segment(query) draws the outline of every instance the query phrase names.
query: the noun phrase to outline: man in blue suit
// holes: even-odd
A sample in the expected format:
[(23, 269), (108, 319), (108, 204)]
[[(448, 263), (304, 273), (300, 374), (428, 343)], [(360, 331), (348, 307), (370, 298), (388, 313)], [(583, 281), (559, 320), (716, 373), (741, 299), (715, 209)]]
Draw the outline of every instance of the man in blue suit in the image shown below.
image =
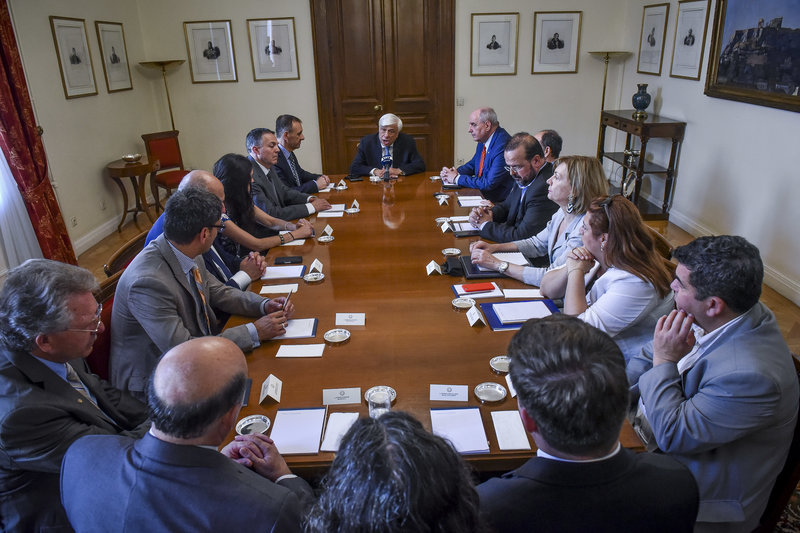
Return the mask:
[(299, 148), (305, 138), (303, 132), (302, 121), (293, 115), (283, 114), (276, 119), (276, 136), (280, 150), (277, 162), (274, 167), (279, 177), (287, 187), (309, 194), (313, 194), (326, 187), (331, 183), (328, 176), (307, 171), (301, 167), (295, 155), (295, 151)]
[(504, 201), (514, 184), (509, 172), (505, 168), (505, 163), (503, 155), (505, 146), (510, 137), (506, 130), (500, 127), (495, 111), (491, 108), (482, 108), (472, 112), (469, 119), (469, 132), (478, 144), (474, 156), (471, 161), (457, 168), (443, 168), (440, 173), (443, 183), (463, 187), (479, 189), (485, 198), (495, 203)]
[[(363, 137), (360, 141), (356, 155), (350, 167), (350, 174), (375, 176), (385, 178), (396, 178), (401, 175), (418, 173), (425, 171), (425, 164), (417, 149), (414, 138), (401, 132), (403, 125), (402, 119), (393, 114), (389, 113), (380, 117), (378, 134), (371, 134)], [(388, 170), (389, 176), (385, 176), (384, 161), (388, 161), (389, 166)]]

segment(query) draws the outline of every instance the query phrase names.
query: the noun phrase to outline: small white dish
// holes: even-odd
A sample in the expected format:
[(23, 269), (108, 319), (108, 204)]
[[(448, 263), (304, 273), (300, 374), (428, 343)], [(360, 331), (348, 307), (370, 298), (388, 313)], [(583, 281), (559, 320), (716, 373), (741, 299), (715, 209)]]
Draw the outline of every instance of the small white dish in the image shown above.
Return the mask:
[(325, 243), (332, 242), (335, 238), (331, 235), (323, 235), (318, 238), (318, 242)]
[(324, 278), (324, 274), (319, 272), (312, 272), (303, 276), (304, 281), (311, 283), (322, 281)]
[(237, 424), (235, 430), (240, 435), (257, 434), (259, 433), (265, 435), (271, 424), (270, 419), (264, 415), (250, 415), (240, 420)]
[(349, 339), (351, 335), (349, 330), (341, 328), (338, 328), (327, 331), (324, 335), (324, 339), (329, 342), (334, 343), (338, 343), (343, 342)]
[(461, 309), (469, 309), (475, 305), (475, 300), (471, 298), (462, 297), (456, 298), (452, 300), (452, 304), (454, 308)]
[(507, 393), (506, 388), (497, 383), (491, 382), (485, 382), (476, 386), (474, 390), (475, 396), (483, 403), (493, 403), (502, 401), (506, 397)]
[(505, 374), (509, 372), (509, 366), (511, 359), (508, 355), (500, 355), (490, 359), (490, 366), (494, 372), (501, 374)]
[(364, 397), (365, 401), (369, 402), (369, 397), (375, 392), (384, 392), (389, 394), (390, 400), (392, 404), (396, 399), (397, 394), (395, 390), (391, 387), (383, 385), (379, 385), (369, 388), (365, 393)]

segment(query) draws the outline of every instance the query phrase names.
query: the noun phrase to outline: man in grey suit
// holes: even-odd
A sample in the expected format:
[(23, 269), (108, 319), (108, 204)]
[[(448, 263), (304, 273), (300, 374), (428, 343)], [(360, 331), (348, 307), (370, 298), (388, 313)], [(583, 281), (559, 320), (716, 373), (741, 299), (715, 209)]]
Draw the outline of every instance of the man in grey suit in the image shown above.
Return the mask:
[(44, 259), (33, 259), (12, 270), (0, 292), (0, 531), (69, 531), (69, 523), (60, 502), (58, 478), (63, 456), (70, 445), (81, 436), (95, 434), (122, 434), (140, 437), (149, 427), (145, 405), (87, 371), (83, 358), (88, 356), (97, 337), (105, 329), (100, 317), (101, 308), (92, 293), (99, 288), (94, 276), (83, 268)]
[(758, 249), (740, 236), (700, 237), (673, 252), (678, 264), (673, 285), (676, 309), (657, 323), (653, 341), (628, 363), (628, 378), (641, 395), (633, 419), (635, 429), (662, 451), (687, 465), (696, 478), (700, 491), (700, 507), (695, 531), (751, 531), (757, 525), (777, 476), (785, 462), (796, 424), (799, 398), (798, 382), (791, 355), (772, 312), (759, 301), (763, 277), (763, 267)]
[(247, 379), (247, 366), (243, 352), (228, 339), (206, 336), (180, 344), (165, 354), (156, 368), (148, 386), (148, 403), (154, 427), (141, 439), (110, 436), (88, 437), (77, 440), (66, 453), (61, 474), (62, 499), (68, 518), (76, 531), (246, 531), (255, 528), (261, 531), (299, 531), (303, 507), (313, 499), (311, 488), (305, 481), (292, 474), (270, 438), (260, 434), (239, 436), (219, 452), (218, 448), (236, 424)]
[(280, 150), (276, 137), (273, 131), (266, 128), (257, 128), (250, 131), (246, 138), (246, 147), (253, 166), (253, 177), (252, 194), (255, 205), (268, 214), (279, 219), (290, 220), (301, 218), (331, 208), (330, 203), (326, 200), (309, 195), (287, 187), (281, 180), (273, 167), (277, 163)]
[[(121, 277), (117, 288), (112, 317), (110, 371), (113, 385), (143, 399), (147, 378), (163, 353), (180, 343), (194, 337), (220, 334), (235, 342), (243, 351), (250, 351), (265, 340), (284, 333), (286, 319), (292, 315), (293, 307), (290, 302), (284, 310), (284, 298), (270, 300), (253, 293), (239, 290), (223, 284), (207, 271), (202, 256), (210, 248), (222, 226), (221, 220), (222, 204), (214, 194), (203, 189), (189, 188), (175, 192), (165, 206), (164, 234), (153, 241), (131, 262)], [(253, 322), (227, 329), (221, 333), (214, 308), (230, 314), (259, 317)]]

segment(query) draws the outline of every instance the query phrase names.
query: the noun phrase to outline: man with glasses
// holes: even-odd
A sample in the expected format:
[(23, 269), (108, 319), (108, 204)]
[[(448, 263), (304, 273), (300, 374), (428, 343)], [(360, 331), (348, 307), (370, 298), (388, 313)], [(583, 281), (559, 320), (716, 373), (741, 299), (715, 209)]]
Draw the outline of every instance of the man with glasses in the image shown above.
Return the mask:
[(94, 276), (85, 269), (45, 259), (33, 259), (10, 271), (0, 294), (0, 531), (38, 531), (49, 528), (71, 530), (60, 502), (59, 473), (63, 456), (71, 443), (81, 436), (95, 434), (124, 435), (141, 438), (149, 427), (145, 405), (88, 372), (83, 358), (88, 356), (97, 337), (105, 328), (100, 318), (102, 308), (92, 294), (99, 289)]
[[(284, 333), (287, 319), (292, 315), (293, 305), (289, 303), (284, 307), (285, 298), (269, 299), (224, 285), (208, 272), (201, 255), (209, 249), (222, 226), (220, 200), (212, 193), (198, 188), (188, 188), (172, 194), (165, 207), (164, 232), (139, 254), (124, 271), (117, 288), (112, 318), (110, 371), (113, 385), (143, 400), (148, 376), (164, 352), (191, 338), (210, 335), (221, 335), (233, 341), (244, 351), (251, 351), (263, 341)], [(223, 332), (215, 309), (231, 314), (259, 317), (253, 322), (230, 328)]]
[(470, 221), (474, 227), (480, 229), (480, 236), (484, 239), (502, 243), (524, 239), (536, 234), (543, 229), (559, 206), (548, 198), (548, 187), (547, 180), (553, 175), (553, 165), (546, 161), (542, 147), (535, 137), (525, 132), (514, 134), (504, 149), (505, 170), (510, 173), (516, 185), (512, 189), (505, 200), (492, 206), (486, 205), (474, 208), (470, 215)]

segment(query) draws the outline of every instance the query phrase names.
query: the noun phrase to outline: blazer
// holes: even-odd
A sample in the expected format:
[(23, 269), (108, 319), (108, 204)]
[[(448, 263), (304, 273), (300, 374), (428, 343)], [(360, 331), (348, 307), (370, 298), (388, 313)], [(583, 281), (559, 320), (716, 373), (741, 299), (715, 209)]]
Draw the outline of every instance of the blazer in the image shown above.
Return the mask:
[(741, 320), (712, 342), (693, 366), (681, 375), (673, 362), (652, 367), (652, 342), (628, 364), (629, 379), (637, 386), (659, 449), (688, 466), (698, 482), (701, 497), (698, 522), (714, 522), (730, 531), (750, 531), (757, 525), (777, 476), (785, 463), (797, 418), (799, 394), (798, 382), (791, 355), (771, 311), (759, 302), (743, 315)]
[(62, 500), (70, 521), (78, 532), (101, 532), (252, 531), (299, 532), (303, 505), (312, 499), (311, 487), (300, 478), (285, 479), (276, 484), (214, 450), (196, 446), (172, 444), (160, 440), (148, 433), (141, 439), (107, 436), (81, 438), (71, 446), (64, 459), (61, 478)]
[(471, 160), (457, 169), (458, 175), (458, 185), (463, 187), (479, 189), (485, 198), (495, 203), (504, 201), (515, 182), (505, 168), (504, 149), (511, 137), (504, 128), (498, 127), (494, 132), (484, 160), (484, 170), (481, 177), (477, 176), (480, 165), (480, 160), (484, 145), (483, 143), (477, 143), (476, 152)]
[(252, 194), (255, 205), (271, 216), (285, 220), (291, 220), (301, 218), (309, 215), (308, 209), (305, 204), (309, 201), (309, 195), (286, 187), (276, 173), (274, 167), (268, 169), (269, 176), (265, 175), (260, 165), (249, 155), (253, 169), (253, 177)]
[(519, 468), (498, 478), (492, 478), (476, 487), (480, 500), (481, 515), (499, 532), (610, 532), (633, 531), (663, 532), (667, 533), (692, 531), (698, 506), (698, 489), (691, 472), (677, 461), (666, 456), (646, 453), (638, 454), (623, 448), (617, 454), (605, 460), (591, 463), (572, 463), (534, 456)]
[(278, 176), (287, 187), (308, 194), (313, 194), (319, 191), (316, 181), (321, 175), (305, 171), (300, 165), (295, 155), (294, 160), (295, 167), (300, 181), (299, 186), (296, 182), (288, 161), (282, 149), (279, 149), (278, 160), (274, 168)]
[(95, 434), (123, 434), (139, 437), (149, 429), (146, 407), (136, 399), (116, 389), (87, 371), (83, 360), (77, 360), (71, 364), (86, 387), (96, 399), (102, 413), (67, 382), (27, 352), (19, 352), (7, 349), (0, 344), (0, 532), (36, 531), (50, 527), (55, 531), (72, 531), (60, 502), (58, 478), (62, 459), (69, 446), (81, 436)]
[(582, 237), (579, 230), (585, 215), (581, 214), (574, 218), (565, 230), (560, 240), (558, 238), (558, 229), (566, 217), (564, 210), (558, 209), (542, 231), (532, 237), (514, 242), (520, 252), (527, 257), (532, 258), (547, 257), (548, 267), (523, 267), (523, 281), (527, 284), (539, 286), (544, 273), (548, 270), (565, 264), (567, 255), (572, 249), (582, 245)]
[[(143, 398), (148, 377), (163, 353), (186, 340), (204, 335), (205, 316), (197, 304), (196, 289), (191, 286), (166, 238), (162, 235), (145, 248), (124, 271), (118, 283), (111, 320), (111, 341), (110, 372), (112, 383), (120, 389), (129, 391), (136, 397)], [(263, 298), (254, 293), (240, 290), (224, 285), (207, 271), (199, 255), (195, 260), (203, 281), (203, 291), (213, 334), (220, 334), (236, 343), (244, 352), (253, 349), (253, 340), (245, 324), (219, 332), (218, 320), (213, 309), (217, 308), (227, 313), (254, 317), (262, 315)]]
[(522, 189), (515, 184), (504, 201), (493, 206), (492, 210), (493, 220), (486, 223), (480, 231), (480, 236), (484, 239), (502, 243), (528, 238), (540, 232), (546, 225), (559, 206), (547, 197), (548, 191), (547, 181), (553, 174), (553, 163), (547, 162), (539, 171), (534, 179), (527, 187), (523, 201), (521, 199)]
[[(350, 175), (369, 175), (374, 168), (382, 168), (381, 162), (383, 147), (377, 134), (370, 134), (361, 138), (356, 155), (350, 166)], [(406, 174), (425, 172), (425, 165), (424, 161), (418, 152), (414, 138), (407, 134), (400, 132), (392, 147), (393, 168), (399, 168)]]

